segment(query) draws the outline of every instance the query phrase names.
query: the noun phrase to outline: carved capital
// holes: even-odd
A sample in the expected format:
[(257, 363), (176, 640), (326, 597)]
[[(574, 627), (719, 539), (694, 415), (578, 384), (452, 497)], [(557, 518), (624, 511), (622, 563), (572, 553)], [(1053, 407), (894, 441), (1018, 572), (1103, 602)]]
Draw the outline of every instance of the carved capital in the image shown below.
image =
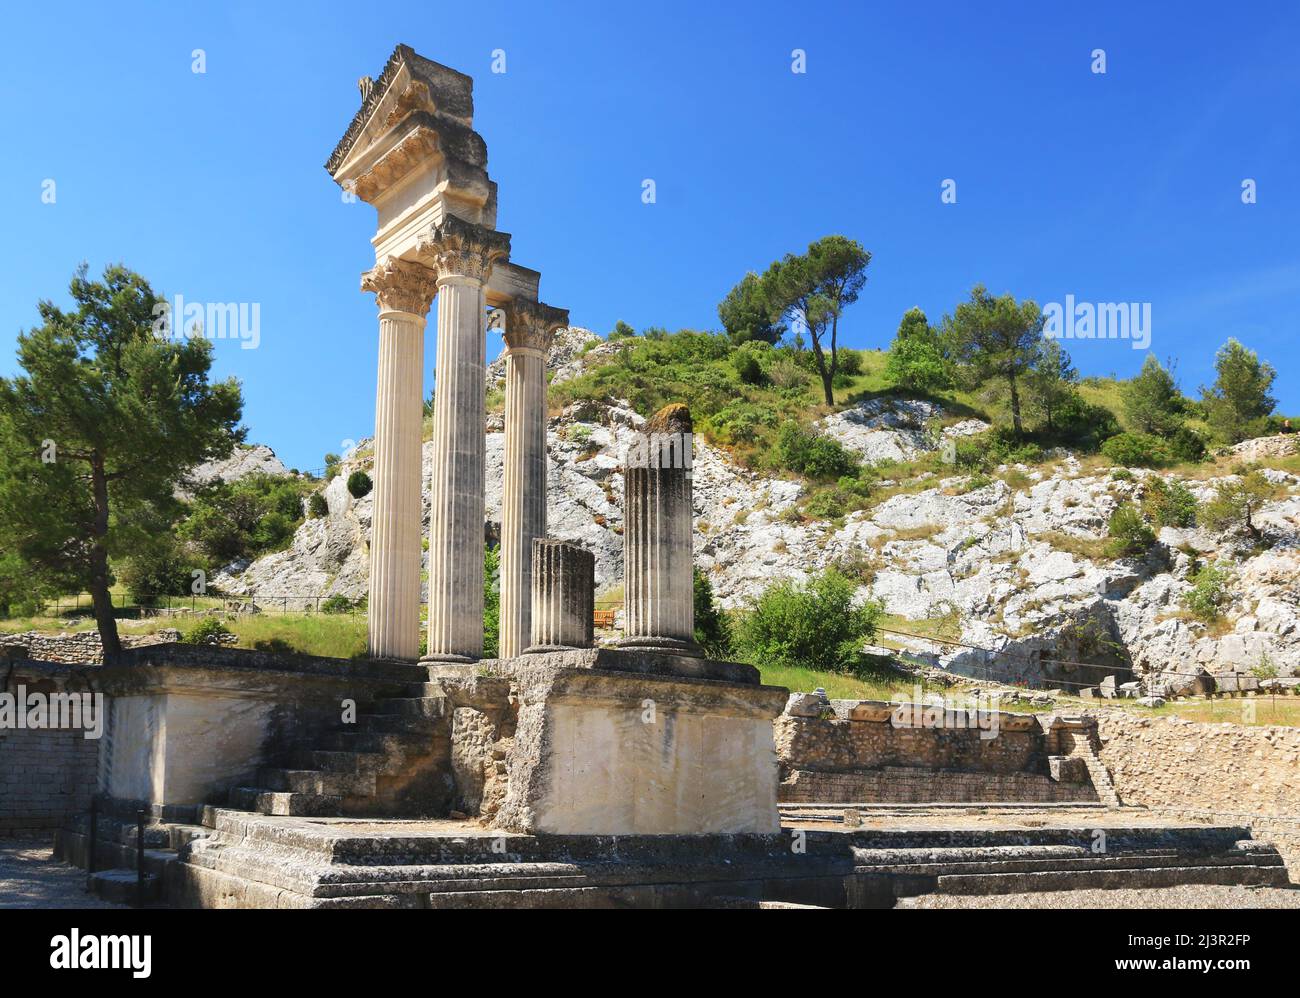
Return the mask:
[(486, 284), (494, 264), (509, 257), (511, 236), (449, 214), (417, 243), (417, 253), (437, 274), (438, 278), (464, 277)]
[(557, 330), (568, 325), (569, 310), (553, 307), (543, 303), (516, 298), (505, 305), (505, 325), (503, 337), (508, 350), (523, 349), (535, 350), (544, 354), (548, 352)]
[(380, 310), (393, 310), (407, 312), (420, 316), (426, 316), (436, 291), (436, 274), (421, 264), (389, 257), (361, 276), (361, 291), (375, 292)]

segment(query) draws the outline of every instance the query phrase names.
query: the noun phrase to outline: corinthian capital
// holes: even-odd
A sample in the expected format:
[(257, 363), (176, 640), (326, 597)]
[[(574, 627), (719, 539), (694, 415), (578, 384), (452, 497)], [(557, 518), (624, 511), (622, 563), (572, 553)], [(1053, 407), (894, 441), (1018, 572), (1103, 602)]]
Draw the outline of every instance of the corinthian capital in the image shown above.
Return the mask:
[(361, 291), (375, 292), (380, 309), (401, 311), (423, 316), (427, 314), (432, 299), (436, 292), (436, 275), (432, 270), (420, 264), (392, 257), (388, 257), (361, 277)]
[(453, 276), (469, 278), (485, 284), (494, 264), (509, 257), (510, 236), (478, 224), (465, 221), (449, 214), (418, 241), (417, 254), (436, 272), (439, 279)]
[(529, 349), (544, 353), (548, 352), (556, 331), (568, 325), (569, 315), (568, 310), (554, 307), (542, 303), (515, 298), (505, 305), (505, 326), (503, 337), (508, 350)]

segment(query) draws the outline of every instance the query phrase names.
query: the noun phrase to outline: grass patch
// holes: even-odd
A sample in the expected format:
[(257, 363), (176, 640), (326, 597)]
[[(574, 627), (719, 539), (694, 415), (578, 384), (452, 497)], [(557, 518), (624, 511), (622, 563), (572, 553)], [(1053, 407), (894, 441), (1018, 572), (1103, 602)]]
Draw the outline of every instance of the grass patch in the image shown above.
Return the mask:
[(225, 621), (226, 626), (238, 637), (238, 647), (270, 651), (294, 652), (311, 655), (351, 659), (364, 658), (367, 653), (367, 620), (365, 614), (291, 614), (240, 617)]

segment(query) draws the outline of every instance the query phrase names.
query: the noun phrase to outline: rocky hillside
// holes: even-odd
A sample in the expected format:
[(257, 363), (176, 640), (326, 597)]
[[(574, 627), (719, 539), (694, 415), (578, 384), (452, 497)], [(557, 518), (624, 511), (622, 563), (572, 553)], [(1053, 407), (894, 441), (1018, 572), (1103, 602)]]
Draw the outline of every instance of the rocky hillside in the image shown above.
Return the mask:
[[(960, 645), (902, 639), (950, 670), (1009, 679), (1023, 676), (1083, 685), (1098, 677), (1080, 662), (1153, 673), (1157, 689), (1189, 685), (1196, 671), (1247, 673), (1270, 661), (1282, 676), (1295, 675), (1300, 665), (1300, 478), (1288, 471), (1264, 469), (1278, 494), (1255, 519), (1267, 541), (1254, 547), (1233, 534), (1163, 527), (1156, 546), (1140, 559), (1113, 559), (1103, 553), (1109, 518), (1119, 504), (1141, 497), (1151, 476), (1172, 477), (1155, 471), (1120, 471), (1062, 452), (1040, 467), (1001, 467), (988, 477), (927, 472), (911, 480), (881, 482), (875, 504), (834, 521), (810, 520), (797, 511), (807, 486), (799, 480), (763, 476), (735, 464), (725, 452), (698, 439), (695, 468), (696, 558), (726, 608), (742, 607), (776, 578), (799, 579), (834, 564), (859, 581), (861, 596), (882, 601), (896, 629), (938, 633)], [(549, 528), (552, 536), (577, 541), (595, 551), (598, 584), (604, 592), (621, 587), (622, 451), (642, 418), (623, 401), (577, 402), (549, 420)], [(293, 599), (338, 593), (357, 598), (366, 592), (371, 498), (353, 500), (344, 484), (349, 471), (369, 464), (365, 442), (325, 487), (329, 515), (303, 523), (290, 549), (224, 571), (213, 583), (227, 591), (293, 606)], [(973, 435), (988, 428), (977, 418), (953, 423), (937, 434), (926, 429), (944, 414), (932, 401), (876, 399), (821, 419), (819, 428), (870, 462), (908, 460), (943, 446), (944, 437)], [(1183, 606), (1195, 569), (1206, 562), (1226, 566), (1228, 601), (1213, 626), (1197, 620)], [(568, 330), (552, 358), (553, 385), (574, 376), (613, 348), (586, 330)], [(499, 521), (503, 436), (499, 416), (488, 420), (488, 519)], [(1293, 437), (1271, 437), (1238, 444), (1233, 460), (1261, 462), (1295, 453)], [(1203, 501), (1225, 476), (1186, 480), (1186, 486)], [(500, 362), (489, 370), (489, 385), (500, 383)], [(425, 445), (426, 482), (431, 450)]]

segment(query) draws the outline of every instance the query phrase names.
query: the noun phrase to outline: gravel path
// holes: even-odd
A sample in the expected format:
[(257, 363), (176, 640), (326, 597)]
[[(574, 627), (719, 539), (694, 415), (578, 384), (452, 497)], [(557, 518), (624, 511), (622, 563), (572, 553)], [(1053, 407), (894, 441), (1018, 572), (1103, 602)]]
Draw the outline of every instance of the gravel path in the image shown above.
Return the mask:
[(1255, 888), (1236, 886), (1183, 885), (1170, 888), (1091, 890), (977, 896), (931, 895), (900, 899), (896, 907), (902, 909), (961, 909), (984, 908), (1061, 909), (1065, 908), (1102, 909), (1176, 908), (1183, 909), (1283, 908), (1300, 909), (1300, 889)]
[(51, 847), (35, 841), (0, 840), (0, 909), (28, 908), (119, 908), (124, 906), (102, 900), (84, 891), (85, 871), (51, 859)]

